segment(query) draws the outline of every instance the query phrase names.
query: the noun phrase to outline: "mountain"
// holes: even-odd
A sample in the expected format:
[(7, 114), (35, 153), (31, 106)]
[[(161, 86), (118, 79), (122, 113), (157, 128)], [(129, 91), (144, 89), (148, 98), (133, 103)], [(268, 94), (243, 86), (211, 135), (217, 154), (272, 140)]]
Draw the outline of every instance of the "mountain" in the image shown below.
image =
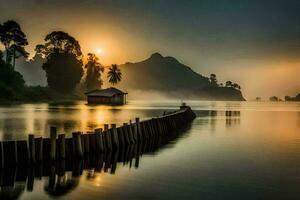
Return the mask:
[(154, 53), (147, 59), (143, 61), (135, 63), (127, 63), (119, 66), (123, 74), (123, 78), (118, 87), (123, 88), (129, 92), (129, 95), (137, 91), (156, 91), (171, 97), (180, 98), (204, 99), (215, 100), (245, 100), (240, 91), (231, 87), (220, 87), (213, 84), (209, 81), (209, 78), (195, 72), (189, 67), (181, 63), (172, 57), (164, 57), (158, 53)]

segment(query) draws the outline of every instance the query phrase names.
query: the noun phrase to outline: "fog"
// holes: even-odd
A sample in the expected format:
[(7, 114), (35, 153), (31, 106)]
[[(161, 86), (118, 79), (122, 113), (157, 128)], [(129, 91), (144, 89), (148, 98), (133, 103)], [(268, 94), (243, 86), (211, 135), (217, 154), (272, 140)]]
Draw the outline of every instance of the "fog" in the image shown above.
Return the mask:
[(40, 57), (34, 57), (34, 58), (30, 60), (26, 60), (25, 58), (19, 58), (16, 62), (16, 70), (22, 74), (27, 86), (38, 86), (38, 85), (42, 86), (46, 86), (47, 84), (46, 78), (46, 74), (44, 70), (42, 69), (42, 65), (44, 61), (44, 59)]

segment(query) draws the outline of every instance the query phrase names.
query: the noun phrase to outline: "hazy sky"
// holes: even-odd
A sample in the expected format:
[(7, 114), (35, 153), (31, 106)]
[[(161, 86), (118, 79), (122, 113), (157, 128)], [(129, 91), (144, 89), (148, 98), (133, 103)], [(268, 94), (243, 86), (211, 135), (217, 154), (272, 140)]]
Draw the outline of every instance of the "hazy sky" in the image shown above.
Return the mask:
[(241, 84), (245, 98), (252, 99), (257, 96), (268, 97), (272, 95), (294, 95), (300, 91), (300, 1), (295, 0), (176, 0), (69, 0), (0, 0), (0, 22), (10, 19), (18, 21), (27, 35), (30, 43), (28, 50), (32, 53), (36, 44), (41, 43), (48, 32), (55, 30), (64, 30), (79, 40), (84, 52), (94, 52), (98, 49), (102, 49), (101, 60), (104, 64), (131, 62), (142, 60), (148, 57), (151, 53), (156, 52), (175, 57), (180, 61), (190, 66), (196, 71), (205, 75), (216, 73), (220, 81), (232, 80)]

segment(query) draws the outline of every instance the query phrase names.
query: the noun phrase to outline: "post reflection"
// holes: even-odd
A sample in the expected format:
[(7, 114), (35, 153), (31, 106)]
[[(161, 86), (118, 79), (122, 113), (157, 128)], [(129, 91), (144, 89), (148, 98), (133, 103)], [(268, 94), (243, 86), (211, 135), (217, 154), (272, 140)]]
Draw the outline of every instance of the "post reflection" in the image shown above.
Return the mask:
[(100, 173), (106, 173), (115, 174), (119, 166), (133, 168), (139, 168), (141, 156), (145, 154), (155, 154), (159, 151), (165, 148), (171, 148), (176, 140), (180, 139), (183, 135), (187, 133), (191, 126), (190, 124), (182, 129), (164, 136), (157, 137), (132, 145), (121, 147), (117, 150), (96, 154), (86, 154), (83, 159), (79, 159), (71, 158), (54, 163), (40, 163), (31, 167), (19, 166), (8, 168), (0, 169), (0, 199), (18, 199), (24, 191), (30, 192), (34, 191), (34, 184), (44, 184), (44, 190), (49, 196), (54, 197), (64, 196), (76, 188), (80, 182), (80, 177), (84, 175), (88, 181), (94, 181), (98, 185)]
[(241, 113), (241, 111), (237, 110), (201, 110), (203, 111), (198, 111), (196, 112), (202, 125), (209, 125), (210, 130), (213, 134), (218, 128), (223, 127), (223, 126), (225, 122), (226, 128), (229, 128), (240, 125)]

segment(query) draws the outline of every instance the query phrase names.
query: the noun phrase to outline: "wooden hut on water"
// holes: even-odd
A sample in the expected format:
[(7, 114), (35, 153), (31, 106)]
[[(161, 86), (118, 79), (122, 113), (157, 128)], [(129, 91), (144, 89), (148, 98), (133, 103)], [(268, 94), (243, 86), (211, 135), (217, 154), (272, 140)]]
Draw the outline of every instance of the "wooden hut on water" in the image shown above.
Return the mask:
[(104, 89), (98, 89), (90, 91), (85, 93), (87, 97), (87, 100), (88, 104), (104, 104), (117, 105), (121, 105), (126, 104), (126, 96), (128, 93), (122, 91), (116, 88), (112, 87)]

